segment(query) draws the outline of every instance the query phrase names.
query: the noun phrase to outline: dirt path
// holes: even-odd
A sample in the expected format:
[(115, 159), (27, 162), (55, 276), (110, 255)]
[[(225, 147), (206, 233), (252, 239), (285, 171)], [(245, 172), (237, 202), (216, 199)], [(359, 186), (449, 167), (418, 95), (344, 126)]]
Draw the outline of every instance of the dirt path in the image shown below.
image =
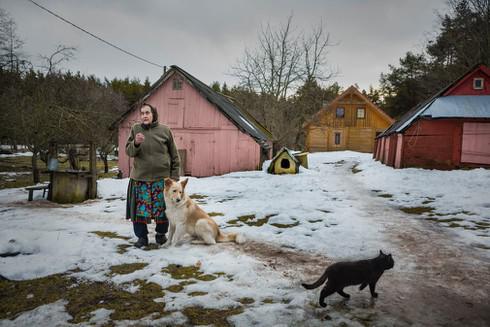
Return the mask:
[[(387, 274), (380, 284), (390, 301), (379, 301), (376, 305), (411, 324), (430, 326), (438, 325), (447, 326), (490, 326), (490, 260), (474, 249), (458, 241), (452, 234), (438, 226), (405, 213), (390, 205), (383, 199), (372, 196), (370, 190), (360, 188), (360, 184), (351, 175), (346, 174), (346, 185), (350, 193), (358, 197), (363, 206), (363, 211), (368, 212), (371, 219), (385, 227), (385, 231), (394, 246), (393, 251), (397, 258), (397, 268), (393, 274)], [(403, 223), (403, 229), (398, 228)]]
[[(384, 275), (378, 284), (377, 290), (380, 295), (376, 300), (371, 299), (368, 291), (359, 292), (354, 288), (345, 289), (353, 295), (347, 302), (338, 296), (332, 296), (327, 299), (328, 309), (321, 309), (317, 307), (305, 308), (312, 316), (321, 317), (326, 315), (327, 319), (341, 319), (348, 324), (386, 326), (490, 326), (490, 260), (467, 245), (463, 244), (447, 231), (429, 222), (417, 219), (388, 204), (386, 200), (374, 196), (370, 190), (366, 189), (354, 178), (350, 169), (353, 163), (349, 163), (335, 170), (344, 181), (343, 186), (350, 196), (354, 197), (360, 208), (373, 223), (384, 227), (384, 233), (392, 245), (392, 252), (396, 262), (395, 268)], [(242, 251), (257, 258), (292, 280), (312, 280), (321, 274), (325, 268), (332, 260), (323, 256), (256, 242), (249, 242), (242, 247), (232, 246), (238, 251)]]

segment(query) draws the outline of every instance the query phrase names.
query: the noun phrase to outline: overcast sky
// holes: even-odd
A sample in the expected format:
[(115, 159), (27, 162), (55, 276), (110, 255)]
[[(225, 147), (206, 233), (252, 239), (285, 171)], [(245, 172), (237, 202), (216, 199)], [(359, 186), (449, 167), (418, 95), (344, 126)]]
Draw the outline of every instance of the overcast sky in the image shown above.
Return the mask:
[[(362, 88), (378, 85), (380, 73), (387, 72), (389, 64), (397, 64), (399, 59), (408, 51), (420, 52), (429, 37), (437, 31), (439, 24), (437, 14), (447, 11), (446, 0), (259, 0), (118, 0), (33, 0), (76, 24), (122, 48), (161, 65), (177, 65), (207, 84), (217, 81), (233, 85), (238, 81), (228, 75), (232, 67), (243, 54), (245, 47), (254, 48), (261, 25), (270, 23), (272, 27), (285, 23), (291, 13), (296, 31), (308, 31), (322, 20), (336, 46), (329, 48), (328, 60), (331, 68), (339, 72), (335, 80), (344, 88), (356, 83)], [(26, 0), (0, 0), (0, 7), (6, 10), (17, 24), (17, 33), (25, 43), (24, 51), (35, 65), (40, 63), (38, 54), (51, 54), (58, 44), (77, 47), (76, 58), (63, 66), (71, 70), (102, 77), (137, 77), (143, 80), (148, 77), (152, 83), (162, 75), (161, 69), (135, 59), (104, 44), (56, 18)]]

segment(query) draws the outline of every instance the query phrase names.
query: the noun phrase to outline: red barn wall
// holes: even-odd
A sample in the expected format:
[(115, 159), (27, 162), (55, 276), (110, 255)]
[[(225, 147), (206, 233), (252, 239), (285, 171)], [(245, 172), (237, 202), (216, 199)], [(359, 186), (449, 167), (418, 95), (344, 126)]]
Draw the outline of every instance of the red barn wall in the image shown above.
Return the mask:
[(461, 128), (462, 124), (461, 120), (422, 120), (417, 121), (409, 128), (405, 131), (403, 139), (403, 167), (414, 167), (444, 169), (452, 169), (460, 164), (460, 151), (461, 147), (460, 143), (461, 135)]
[(384, 163), (384, 157), (386, 141), (387, 137), (383, 137), (381, 140), (380, 145), (379, 156), (379, 160), (382, 162), (380, 163)]
[(396, 151), (395, 155), (394, 168), (402, 168), (403, 148), (403, 134), (399, 133), (397, 133), (396, 146)]
[[(452, 169), (462, 167), (483, 167), (490, 166), (490, 146), (486, 146), (485, 140), (490, 140), (490, 119), (422, 119), (417, 121), (402, 134), (394, 134), (378, 139), (378, 157), (384, 164), (398, 168), (414, 167), (434, 169)], [(463, 136), (463, 126), (476, 126), (480, 129), (476, 132), (467, 128), (466, 134)], [(465, 143), (465, 158), (462, 162), (463, 140), (465, 136)]]
[(377, 156), (379, 141), (380, 140), (376, 139), (374, 141), (373, 156), (372, 155), (373, 159), (377, 160)]
[(390, 145), (388, 150), (387, 153), (386, 161), (386, 165), (393, 167), (395, 162), (395, 157), (397, 149), (397, 134), (390, 134), (392, 135), (388, 136)]
[(377, 159), (378, 160), (382, 162), (383, 162), (384, 145), (385, 141), (385, 137), (379, 139), (379, 145)]

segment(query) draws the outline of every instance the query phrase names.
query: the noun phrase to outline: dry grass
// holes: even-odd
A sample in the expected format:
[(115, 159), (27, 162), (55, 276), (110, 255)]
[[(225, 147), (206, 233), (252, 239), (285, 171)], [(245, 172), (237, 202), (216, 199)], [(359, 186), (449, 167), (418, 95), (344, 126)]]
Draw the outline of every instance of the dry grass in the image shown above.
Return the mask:
[(155, 299), (163, 297), (164, 293), (158, 284), (135, 281), (139, 287), (138, 292), (132, 293), (122, 290), (111, 283), (79, 281), (66, 275), (58, 274), (32, 280), (16, 281), (4, 280), (0, 281), (0, 293), (5, 301), (0, 301), (0, 319), (13, 319), (22, 313), (43, 305), (55, 302), (62, 299), (67, 301), (66, 310), (72, 317), (70, 323), (80, 323), (87, 322), (92, 316), (93, 311), (103, 308), (113, 311), (109, 318), (113, 320), (137, 320), (152, 314), (157, 318), (168, 314), (165, 310), (165, 303), (152, 301)]

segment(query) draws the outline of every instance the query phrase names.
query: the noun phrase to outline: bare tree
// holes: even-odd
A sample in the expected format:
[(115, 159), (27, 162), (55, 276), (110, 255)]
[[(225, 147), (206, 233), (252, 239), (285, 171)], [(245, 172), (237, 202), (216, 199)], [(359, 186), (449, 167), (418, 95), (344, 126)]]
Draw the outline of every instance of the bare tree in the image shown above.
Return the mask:
[(259, 32), (257, 49), (252, 50), (246, 49), (243, 56), (232, 69), (231, 75), (238, 78), (241, 86), (245, 87), (252, 91), (273, 96), (276, 99), (285, 98), (305, 82), (309, 80), (317, 79), (325, 82), (333, 76), (326, 67), (327, 48), (331, 46), (329, 33), (326, 32), (322, 22), (310, 34), (296, 33), (293, 27), (293, 18), (292, 14), (284, 25), (275, 30), (269, 24)]
[(75, 53), (78, 48), (69, 46), (62, 45), (58, 45), (56, 49), (52, 54), (48, 56), (44, 55), (39, 55), (39, 57), (46, 63), (42, 65), (41, 64), (41, 68), (45, 70), (47, 74), (51, 74), (55, 72), (59, 71), (59, 65), (63, 62), (69, 61), (75, 57)]
[(321, 22), (315, 27), (314, 27), (310, 35), (304, 36), (302, 41), (304, 61), (303, 82), (311, 82), (316, 80), (324, 82), (329, 80), (336, 75), (331, 69), (326, 68), (327, 62), (328, 47), (336, 45), (330, 42), (330, 35), (325, 28), (323, 22)]
[(0, 8), (0, 68), (8, 70), (12, 72), (17, 72), (25, 70), (32, 66), (21, 51), (24, 43), (17, 35), (17, 26), (14, 20), (10, 17), (6, 11)]

